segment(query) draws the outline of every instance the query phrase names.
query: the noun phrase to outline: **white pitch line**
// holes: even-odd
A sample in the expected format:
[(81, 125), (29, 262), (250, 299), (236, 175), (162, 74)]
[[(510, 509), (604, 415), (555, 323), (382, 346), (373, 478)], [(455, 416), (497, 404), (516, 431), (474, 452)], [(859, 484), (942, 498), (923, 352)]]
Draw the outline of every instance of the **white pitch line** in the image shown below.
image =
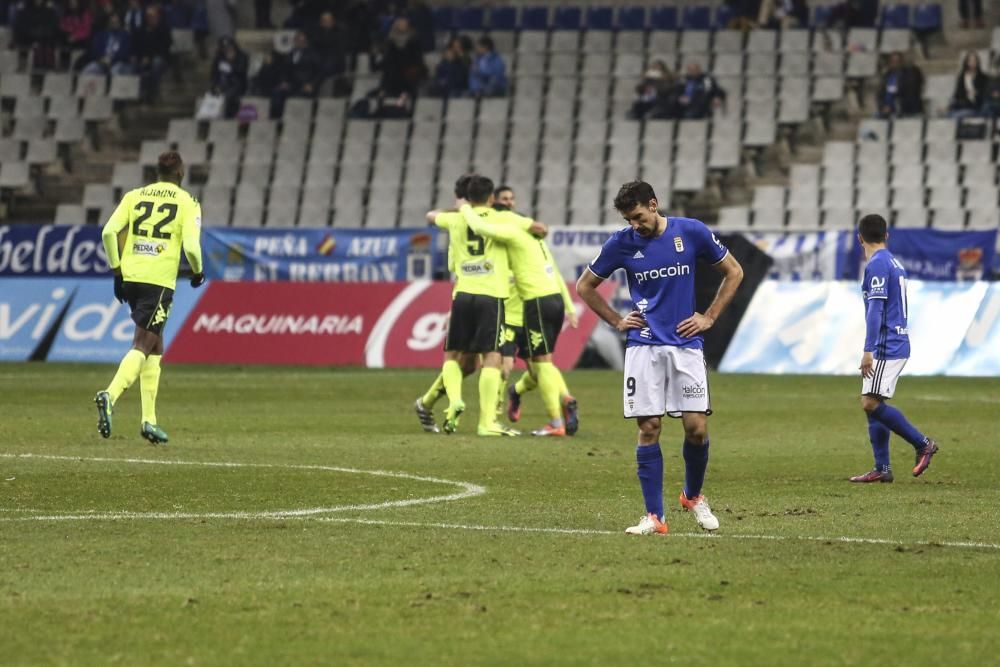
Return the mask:
[[(973, 548), (995, 550), (1000, 550), (1000, 544), (973, 542), (947, 542), (909, 541), (841, 536), (837, 537), (779, 535), (733, 534), (724, 533), (690, 532), (684, 533), (672, 532), (664, 539), (677, 538), (784, 541), (804, 541), (852, 543), (891, 546), (936, 546), (956, 548)], [(491, 526), (487, 525), (420, 522), (410, 522), (355, 518), (323, 517), (316, 521), (335, 523), (351, 523), (392, 527), (412, 527), (494, 532), (537, 533), (587, 535), (622, 535), (624, 531), (614, 531), (599, 529), (588, 529), (529, 527), (502, 525)]]
[(132, 519), (285, 519), (348, 511), (363, 511), (405, 507), (461, 500), (485, 494), (485, 487), (471, 483), (399, 472), (316, 465), (245, 463), (227, 462), (202, 462), (169, 460), (68, 456), (0, 453), (0, 458), (88, 462), (231, 468), (283, 469), (360, 474), (401, 479), (456, 486), (463, 490), (453, 494), (366, 504), (358, 504), (288, 510), (249, 512), (242, 511), (201, 513), (183, 512), (131, 512), (125, 511), (77, 513), (73, 514), (48, 514), (14, 517), (0, 517), (0, 522), (108, 520)]

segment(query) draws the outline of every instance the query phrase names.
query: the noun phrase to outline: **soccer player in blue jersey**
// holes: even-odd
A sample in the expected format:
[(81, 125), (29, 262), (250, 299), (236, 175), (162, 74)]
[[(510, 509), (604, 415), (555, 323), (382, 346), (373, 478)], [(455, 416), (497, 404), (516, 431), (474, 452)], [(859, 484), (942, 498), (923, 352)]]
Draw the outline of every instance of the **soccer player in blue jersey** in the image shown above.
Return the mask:
[[(731, 301), (743, 277), (742, 267), (704, 223), (695, 219), (660, 216), (654, 189), (646, 182), (630, 182), (623, 185), (613, 203), (630, 226), (613, 234), (577, 282), (578, 294), (598, 316), (627, 335), (624, 377), (624, 417), (636, 418), (638, 426), (637, 471), (647, 511), (637, 524), (626, 529), (625, 533), (641, 535), (668, 533), (663, 498), (663, 457), (659, 446), (662, 415), (682, 419), (685, 436), (683, 446), (686, 475), (680, 502), (684, 509), (692, 511), (700, 527), (711, 532), (720, 526), (701, 491), (709, 457), (707, 419), (711, 409), (702, 333), (710, 328)], [(710, 263), (724, 278), (711, 305), (702, 314), (695, 311), (695, 271), (698, 260)], [(624, 268), (634, 309), (624, 317), (614, 310), (597, 291), (597, 287), (617, 270)]]
[(938, 449), (937, 443), (917, 430), (898, 409), (885, 403), (893, 396), (897, 381), (908, 359), (910, 352), (907, 324), (907, 296), (906, 273), (903, 266), (887, 249), (887, 222), (879, 215), (866, 215), (859, 221), (858, 236), (867, 260), (862, 287), (866, 311), (866, 336), (860, 368), (863, 379), (861, 405), (867, 415), (869, 432), (875, 463), (874, 469), (864, 474), (852, 477), (850, 481), (858, 483), (893, 482), (889, 451), (890, 432), (894, 432), (912, 445), (916, 453), (916, 461), (912, 473), (914, 477), (920, 476), (927, 468)]

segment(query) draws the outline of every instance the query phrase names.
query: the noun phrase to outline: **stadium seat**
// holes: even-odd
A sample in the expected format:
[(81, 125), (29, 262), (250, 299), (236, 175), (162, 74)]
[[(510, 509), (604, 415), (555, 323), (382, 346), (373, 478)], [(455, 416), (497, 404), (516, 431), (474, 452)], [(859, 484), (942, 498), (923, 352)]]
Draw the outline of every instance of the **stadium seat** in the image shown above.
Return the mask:
[(83, 224), (87, 222), (86, 210), (82, 205), (61, 203), (57, 204), (53, 222), (58, 225), (72, 225)]
[(718, 31), (727, 29), (735, 14), (734, 8), (726, 4), (723, 4), (716, 7), (713, 25), (713, 28)]
[(750, 229), (750, 211), (749, 207), (741, 206), (720, 207), (718, 219), (716, 226), (720, 231), (744, 231)]
[(880, 26), (883, 30), (888, 29), (909, 29), (910, 25), (910, 6), (907, 4), (896, 4), (892, 5), (884, 5), (882, 8)]
[(489, 27), (491, 31), (511, 31), (517, 29), (517, 8), (508, 6), (506, 7), (502, 6), (500, 7), (494, 7), (490, 9), (489, 20)]
[(789, 231), (811, 231), (816, 230), (820, 227), (821, 211), (817, 208), (797, 208), (788, 210), (787, 223), (786, 229)]
[(524, 6), (521, 12), (520, 23), (520, 29), (523, 31), (544, 31), (549, 29), (549, 8), (546, 4), (541, 6)]
[(703, 31), (707, 31), (712, 28), (711, 21), (711, 7), (703, 5), (684, 5), (682, 12), (682, 19), (681, 28), (686, 31), (690, 30)]
[(480, 31), (484, 29), (486, 22), (485, 8), (473, 6), (471, 7), (463, 7), (456, 10), (453, 16), (453, 29), (460, 31)]
[(137, 162), (119, 162), (114, 165), (111, 183), (112, 187), (119, 188), (124, 192), (140, 186), (144, 184), (143, 171), (142, 165)]
[(879, 49), (879, 53), (886, 54), (896, 52), (904, 53), (909, 51), (911, 44), (911, 34), (909, 29), (886, 29), (882, 31)]
[(140, 95), (140, 77), (137, 75), (132, 75), (118, 74), (111, 77), (110, 87), (107, 95), (113, 100), (120, 101), (131, 101), (138, 100)]
[(827, 5), (818, 5), (814, 6), (811, 26), (818, 29), (828, 26), (834, 5), (829, 4)]
[(0, 77), (0, 98), (9, 99), (31, 96), (31, 77), (27, 74), (5, 74)]
[(928, 214), (926, 209), (920, 206), (905, 208), (898, 208), (894, 210), (892, 215), (893, 221), (893, 227), (909, 229), (922, 229), (928, 227)]
[(562, 6), (556, 5), (554, 11), (554, 15), (551, 27), (555, 30), (579, 30), (581, 26), (582, 12), (581, 8), (577, 6)]
[(85, 133), (85, 123), (81, 117), (78, 116), (74, 117), (64, 117), (60, 118), (56, 121), (55, 130), (52, 136), (60, 143), (76, 143), (82, 141)]
[(846, 75), (850, 78), (865, 78), (874, 77), (877, 72), (877, 53), (864, 51), (852, 51), (848, 53)]
[[(165, 141), (153, 140), (155, 141), (143, 141), (139, 149), (139, 163), (144, 167), (155, 167), (160, 155), (170, 149), (170, 144)], [(187, 156), (181, 153), (181, 157), (187, 162)]]
[(942, 24), (942, 9), (940, 4), (936, 3), (924, 3), (916, 5), (913, 14), (912, 28), (916, 31), (924, 33), (931, 33), (941, 30)]
[(1000, 209), (995, 208), (991, 209), (976, 208), (969, 211), (968, 220), (968, 228), (975, 230), (991, 230), (1000, 228)]
[(640, 31), (646, 29), (646, 7), (639, 5), (631, 5), (629, 6), (621, 6), (618, 11), (616, 25), (619, 31)]
[(666, 6), (654, 7), (649, 10), (649, 28), (655, 31), (676, 31), (678, 28), (678, 19), (677, 6)]
[(931, 226), (935, 229), (955, 231), (964, 229), (966, 220), (966, 211), (959, 207), (932, 207), (930, 212), (931, 214)]
[(50, 72), (45, 75), (41, 92), (41, 95), (45, 97), (61, 97), (73, 94), (73, 84), (72, 75), (65, 73)]
[(47, 165), (56, 162), (58, 155), (57, 142), (51, 138), (37, 138), (28, 142), (28, 148), (24, 161), (31, 165)]
[[(780, 30), (780, 45), (779, 49), (782, 54), (799, 54), (809, 52), (810, 34), (809, 30), (799, 29)], [(748, 45), (754, 40), (754, 35), (758, 32), (765, 32), (763, 31), (754, 31), (750, 33)]]
[(95, 75), (85, 74), (77, 77), (75, 94), (79, 97), (103, 96), (106, 94), (107, 82), (107, 77), (100, 75)]

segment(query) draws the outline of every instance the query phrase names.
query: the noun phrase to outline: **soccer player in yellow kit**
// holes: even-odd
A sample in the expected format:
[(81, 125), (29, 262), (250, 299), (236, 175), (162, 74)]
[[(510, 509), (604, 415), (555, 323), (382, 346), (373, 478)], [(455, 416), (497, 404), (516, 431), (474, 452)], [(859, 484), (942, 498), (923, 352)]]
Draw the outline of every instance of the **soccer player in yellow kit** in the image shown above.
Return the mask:
[[(445, 361), (442, 367), (442, 375), (449, 402), (443, 426), (444, 433), (455, 433), (460, 415), (466, 409), (461, 394), (462, 372), (460, 361), (464, 353), (482, 353), (482, 368), (479, 381), (480, 415), (477, 433), (482, 436), (507, 436), (519, 433), (497, 423), (495, 406), (501, 382), (499, 350), (503, 335), (503, 302), (510, 292), (510, 271), (506, 246), (497, 241), (493, 231), (478, 235), (467, 224), (467, 214), (492, 213), (493, 181), (481, 176), (472, 176), (467, 187), (469, 205), (463, 202), (458, 212), (431, 211), (427, 215), (428, 221), (449, 232), (449, 252), (457, 278), (445, 346)], [(544, 234), (544, 226), (517, 215), (522, 229)]]
[[(538, 387), (537, 374), (531, 364), (532, 354), (524, 326), (524, 303), (518, 289), (513, 289), (510, 296), (505, 302), (505, 339), (501, 348), (502, 360), (501, 369), (503, 382), (498, 400), (498, 410), (502, 410), (504, 399), (508, 401), (507, 416), (513, 422), (519, 421), (521, 395)], [(521, 261), (535, 261), (541, 269), (550, 273), (555, 281), (563, 302), (565, 313), (574, 329), (579, 325), (574, 303), (563, 278), (544, 240), (539, 240), (541, 252), (521, 253)], [(558, 397), (561, 404), (566, 435), (574, 435), (578, 428), (577, 401), (570, 393), (563, 376), (559, 371), (560, 388)], [(494, 208), (500, 211), (514, 211), (516, 204), (515, 192), (509, 186), (501, 185), (496, 190)], [(522, 375), (518, 382), (508, 388), (506, 383), (513, 368), (515, 355), (523, 359), (528, 365), (528, 371)], [(535, 433), (539, 435), (558, 435), (558, 429), (554, 428), (549, 432), (544, 428)], [(556, 333), (561, 329), (562, 323), (560, 319)], [(514, 275), (518, 272), (514, 266)]]
[[(199, 203), (180, 186), (184, 177), (184, 164), (178, 152), (168, 151), (159, 156), (157, 167), (158, 182), (127, 192), (103, 228), (102, 239), (109, 265), (114, 273), (114, 295), (120, 302), (129, 304), (135, 327), (133, 346), (125, 356), (107, 389), (98, 392), (95, 397), (98, 413), (98, 431), (105, 439), (111, 436), (113, 406), (128, 387), (140, 379), (142, 413), (140, 434), (152, 444), (166, 443), (169, 437), (157, 423), (155, 408), (163, 350), (163, 330), (170, 312), (182, 247), (193, 272), (190, 283), (195, 288), (205, 283), (200, 244), (201, 212)], [(119, 235), (124, 231), (123, 252), (119, 253)]]

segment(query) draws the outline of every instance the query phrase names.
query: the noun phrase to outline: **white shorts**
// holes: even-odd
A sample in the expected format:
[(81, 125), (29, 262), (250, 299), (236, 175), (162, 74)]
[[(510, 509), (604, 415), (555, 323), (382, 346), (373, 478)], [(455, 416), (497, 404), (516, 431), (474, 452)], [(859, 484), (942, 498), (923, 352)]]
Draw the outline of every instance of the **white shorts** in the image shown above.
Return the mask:
[(625, 355), (623, 396), (625, 418), (667, 415), (671, 417), (680, 417), (684, 411), (711, 414), (707, 369), (702, 350), (663, 345), (627, 347)]
[(873, 395), (885, 398), (892, 398), (899, 377), (908, 359), (875, 359), (873, 366), (873, 373), (871, 377), (863, 378), (862, 387), (862, 395)]

